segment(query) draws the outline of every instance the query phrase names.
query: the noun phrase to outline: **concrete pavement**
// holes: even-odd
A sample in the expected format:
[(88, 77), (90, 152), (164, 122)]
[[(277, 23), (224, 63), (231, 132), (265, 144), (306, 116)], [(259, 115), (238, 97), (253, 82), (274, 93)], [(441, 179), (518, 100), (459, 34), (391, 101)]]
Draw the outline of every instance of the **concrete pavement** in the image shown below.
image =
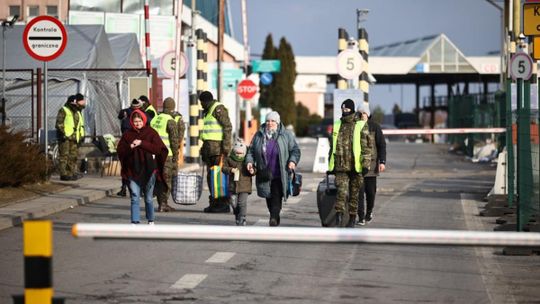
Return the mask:
[[(56, 183), (60, 183), (70, 187), (66, 190), (51, 194), (47, 194), (31, 199), (10, 203), (5, 206), (0, 207), (0, 230), (6, 229), (21, 224), (24, 220), (41, 218), (80, 205), (84, 205), (111, 195), (115, 195), (120, 189), (121, 185), (120, 177), (114, 176), (87, 175), (76, 181), (60, 181), (59, 176), (53, 176), (50, 180)], [(193, 171), (201, 169), (198, 164), (186, 164), (179, 169), (182, 171)]]

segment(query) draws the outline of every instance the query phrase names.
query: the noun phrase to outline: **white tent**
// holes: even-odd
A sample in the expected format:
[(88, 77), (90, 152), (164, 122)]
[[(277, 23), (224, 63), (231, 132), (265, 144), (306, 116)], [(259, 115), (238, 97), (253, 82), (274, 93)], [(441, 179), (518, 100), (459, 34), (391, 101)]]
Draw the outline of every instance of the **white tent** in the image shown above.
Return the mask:
[[(101, 135), (106, 133), (119, 134), (119, 123), (116, 115), (121, 107), (123, 100), (127, 99), (127, 76), (145, 76), (137, 40), (128, 34), (113, 35), (111, 43), (102, 25), (66, 25), (68, 38), (66, 47), (62, 55), (48, 63), (48, 129), (53, 128), (56, 118), (56, 114), (65, 102), (68, 96), (79, 92), (86, 96), (87, 102), (87, 108), (85, 112), (86, 128), (87, 134)], [(37, 88), (32, 88), (31, 79), (32, 75), (30, 71), (39, 68), (43, 68), (43, 63), (34, 59), (27, 54), (23, 46), (22, 40), (24, 25), (16, 25), (13, 29), (9, 29), (6, 34), (6, 48), (5, 61), (6, 69), (20, 71), (8, 71), (5, 76), (7, 106), (6, 104), (7, 116), (14, 128), (31, 131), (32, 96)], [(142, 69), (139, 71), (123, 71), (118, 69)], [(3, 39), (0, 43), (0, 59), (2, 55)]]

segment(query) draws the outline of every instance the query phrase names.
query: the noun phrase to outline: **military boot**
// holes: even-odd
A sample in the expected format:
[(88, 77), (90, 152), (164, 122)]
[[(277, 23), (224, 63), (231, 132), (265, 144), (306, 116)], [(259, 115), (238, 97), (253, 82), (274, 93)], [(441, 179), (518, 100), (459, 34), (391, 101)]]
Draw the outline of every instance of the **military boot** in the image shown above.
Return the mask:
[(343, 214), (340, 212), (336, 212), (335, 221), (335, 226), (337, 227), (341, 227), (342, 225), (343, 218)]
[(167, 202), (165, 202), (160, 204), (159, 205), (159, 206), (157, 211), (160, 212), (171, 212), (177, 210), (169, 206)]
[(350, 213), (348, 222), (346, 226), (346, 227), (350, 228), (354, 228), (356, 217), (356, 215), (355, 214), (351, 214)]

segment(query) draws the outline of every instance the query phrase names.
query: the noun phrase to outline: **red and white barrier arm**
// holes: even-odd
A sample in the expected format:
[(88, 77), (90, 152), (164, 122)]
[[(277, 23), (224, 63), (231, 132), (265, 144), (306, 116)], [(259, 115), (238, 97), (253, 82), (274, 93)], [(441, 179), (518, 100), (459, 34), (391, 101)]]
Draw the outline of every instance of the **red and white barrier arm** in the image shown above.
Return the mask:
[(435, 134), (458, 134), (481, 133), (503, 133), (507, 130), (504, 128), (441, 128), (439, 129), (383, 129), (382, 131), (384, 135), (405, 135), (430, 134), (428, 135)]

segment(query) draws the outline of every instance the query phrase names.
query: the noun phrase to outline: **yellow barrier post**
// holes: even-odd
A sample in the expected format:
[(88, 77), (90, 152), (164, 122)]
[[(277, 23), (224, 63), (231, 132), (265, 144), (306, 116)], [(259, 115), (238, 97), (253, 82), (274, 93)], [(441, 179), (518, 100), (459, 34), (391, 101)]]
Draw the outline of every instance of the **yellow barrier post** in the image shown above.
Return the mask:
[(23, 224), (23, 243), (24, 265), (24, 279), (25, 287), (24, 296), (13, 296), (14, 304), (49, 304), (64, 303), (63, 299), (57, 298), (53, 300), (52, 271), (52, 250), (53, 246), (52, 221), (25, 221)]

